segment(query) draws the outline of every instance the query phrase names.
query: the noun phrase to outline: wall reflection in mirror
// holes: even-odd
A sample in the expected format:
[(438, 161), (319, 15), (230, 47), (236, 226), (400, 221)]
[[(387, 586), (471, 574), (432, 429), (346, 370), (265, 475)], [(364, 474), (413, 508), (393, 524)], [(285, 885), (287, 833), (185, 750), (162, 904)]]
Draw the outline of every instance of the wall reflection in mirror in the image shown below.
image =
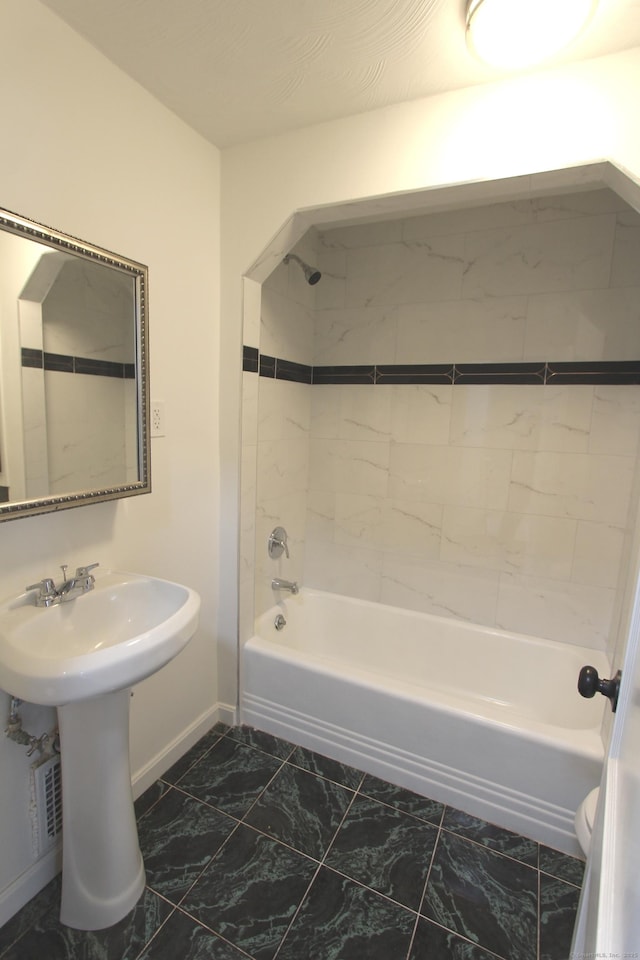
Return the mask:
[(0, 210), (0, 520), (150, 491), (148, 444), (148, 408), (145, 310), (147, 274), (145, 266)]

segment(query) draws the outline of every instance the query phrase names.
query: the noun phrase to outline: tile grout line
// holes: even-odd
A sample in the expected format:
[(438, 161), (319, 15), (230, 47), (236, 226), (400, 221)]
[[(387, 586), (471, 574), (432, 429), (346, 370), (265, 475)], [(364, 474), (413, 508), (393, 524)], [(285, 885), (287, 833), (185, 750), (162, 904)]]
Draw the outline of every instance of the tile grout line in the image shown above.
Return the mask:
[(443, 807), (431, 856), (420, 898), (418, 903), (417, 914), (407, 953), (407, 960), (409, 960), (422, 914), (421, 912), (423, 905), (435, 858), (443, 828), (442, 825), (447, 808), (444, 804)]
[[(286, 930), (279, 943), (272, 960), (276, 960), (284, 943), (302, 908), (304, 902), (323, 865), (325, 864), (326, 858), (355, 801), (357, 794), (357, 790), (354, 790), (348, 805), (321, 859), (318, 863), (317, 867), (300, 901)], [(360, 786), (364, 779), (365, 775), (363, 772), (359, 786)]]
[(134, 960), (139, 960), (139, 959), (149, 947), (166, 925), (171, 917), (175, 914), (177, 907), (165, 897), (158, 893), (149, 886), (145, 886), (145, 890), (148, 890), (168, 904), (172, 908), (165, 919), (154, 932), (152, 936), (143, 944), (139, 952), (135, 956)]

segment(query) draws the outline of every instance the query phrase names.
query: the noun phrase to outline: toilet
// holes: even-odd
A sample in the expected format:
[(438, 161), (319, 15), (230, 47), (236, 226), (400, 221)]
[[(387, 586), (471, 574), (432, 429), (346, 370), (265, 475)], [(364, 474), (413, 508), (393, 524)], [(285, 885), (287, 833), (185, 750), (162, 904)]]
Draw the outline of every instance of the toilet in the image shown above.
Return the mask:
[(580, 845), (586, 857), (589, 852), (599, 793), (599, 788), (595, 787), (587, 796), (578, 807), (575, 817), (575, 828), (577, 837)]

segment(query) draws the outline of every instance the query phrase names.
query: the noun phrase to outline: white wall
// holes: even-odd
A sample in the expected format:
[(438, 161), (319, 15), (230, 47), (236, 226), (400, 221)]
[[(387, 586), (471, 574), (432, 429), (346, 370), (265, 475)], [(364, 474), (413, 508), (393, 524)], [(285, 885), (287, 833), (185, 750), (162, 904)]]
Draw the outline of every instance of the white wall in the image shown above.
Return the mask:
[(636, 122), (636, 97), (640, 79), (640, 50), (632, 51), (554, 71), (399, 105), (225, 150), (222, 159), (222, 314), (226, 320), (221, 331), (222, 359), (221, 388), (226, 414), (221, 426), (222, 490), (227, 520), (221, 527), (221, 550), (227, 561), (221, 576), (219, 639), (221, 646), (221, 683), (229, 699), (235, 687), (236, 596), (234, 586), (237, 525), (234, 519), (238, 501), (237, 469), (243, 286), (241, 280), (294, 211), (373, 196), (437, 187), (449, 184), (520, 176), (608, 159), (640, 179), (640, 129)]
[[(58, 565), (98, 561), (102, 566), (141, 571), (188, 583), (202, 594), (201, 626), (191, 645), (171, 664), (137, 688), (132, 705), (132, 767), (139, 774), (186, 732), (188, 740), (217, 719), (216, 618), (218, 570), (218, 419), (219, 153), (143, 91), (34, 0), (6, 0), (1, 4), (0, 113), (4, 141), (0, 155), (0, 206), (136, 260), (149, 266), (149, 310), (151, 397), (165, 401), (167, 437), (152, 440), (152, 494), (0, 524), (0, 597), (12, 596), (40, 577), (59, 574)], [(0, 908), (0, 922), (29, 886), (32, 861), (26, 798), (28, 762), (24, 749), (0, 736)], [(24, 705), (24, 725), (38, 734), (52, 725), (53, 712)], [(4, 726), (9, 697), (0, 692), (0, 728)]]

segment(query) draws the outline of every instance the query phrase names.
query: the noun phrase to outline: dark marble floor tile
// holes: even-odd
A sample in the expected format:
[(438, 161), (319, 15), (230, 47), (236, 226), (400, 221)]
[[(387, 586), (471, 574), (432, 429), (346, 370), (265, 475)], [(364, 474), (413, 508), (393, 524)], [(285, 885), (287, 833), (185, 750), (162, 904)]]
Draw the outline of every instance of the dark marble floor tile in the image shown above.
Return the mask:
[(227, 731), (227, 736), (234, 740), (243, 743), (261, 750), (281, 760), (286, 759), (291, 753), (294, 748), (293, 744), (266, 732), (258, 730), (248, 726), (243, 725), (231, 727)]
[(419, 907), (438, 832), (436, 827), (365, 796), (357, 796), (345, 819), (327, 856), (326, 863), (342, 873), (415, 910)]
[(539, 870), (579, 887), (582, 885), (585, 867), (585, 861), (572, 857), (548, 847), (540, 845)]
[(278, 960), (371, 960), (406, 960), (416, 915), (325, 867), (321, 867), (278, 954)]
[(141, 955), (139, 960), (245, 960), (247, 956), (177, 909), (165, 923)]
[(40, 891), (0, 928), (0, 957), (5, 956), (4, 952), (26, 932), (37, 925), (45, 914), (51, 913), (55, 916), (59, 912), (61, 893), (61, 875), (58, 875)]
[(421, 911), (428, 918), (491, 951), (511, 960), (537, 960), (537, 901), (538, 873), (535, 869), (445, 831), (441, 830)]
[(177, 783), (181, 789), (233, 816), (241, 818), (265, 787), (281, 765), (281, 761), (253, 748), (225, 737), (220, 740), (195, 764), (185, 774)]
[(135, 908), (120, 922), (106, 929), (97, 931), (80, 931), (61, 925), (58, 918), (58, 905), (48, 911), (17, 941), (2, 954), (3, 960), (90, 960), (134, 960), (173, 909), (168, 903), (146, 888), (144, 893)]
[(162, 779), (174, 785), (181, 778), (192, 765), (200, 760), (220, 739), (223, 735), (225, 729), (224, 725), (217, 724), (206, 734), (162, 775)]
[(317, 867), (315, 862), (244, 825), (240, 825), (217, 855), (182, 903), (184, 910), (257, 960), (271, 960), (300, 903)]
[(219, 811), (172, 788), (141, 820), (138, 825), (140, 846), (145, 865), (147, 884), (155, 891), (177, 904), (202, 872), (207, 864), (238, 823)]
[(134, 807), (137, 820), (142, 816), (166, 793), (172, 789), (171, 785), (161, 780), (157, 780), (142, 794), (136, 799)]
[(577, 887), (541, 873), (540, 878), (540, 960), (565, 960), (569, 955), (580, 895), (580, 891)]
[(366, 775), (360, 789), (361, 793), (397, 808), (405, 812), (434, 824), (439, 825), (445, 808), (443, 804), (423, 796), (405, 788), (394, 785), (371, 775)]
[(296, 747), (288, 761), (303, 769), (336, 782), (342, 785), (355, 790), (359, 785), (363, 776), (362, 772), (350, 766), (303, 747)]
[(495, 955), (488, 953), (476, 945), (471, 943), (421, 917), (418, 923), (408, 960), (496, 960)]
[(352, 791), (334, 782), (309, 773), (286, 763), (249, 812), (244, 821), (315, 859), (321, 859), (337, 830), (354, 795)]
[(518, 860), (531, 866), (537, 867), (538, 859), (538, 847), (537, 843), (518, 834), (494, 825), (451, 807), (447, 806), (442, 823), (442, 827), (458, 835)]

